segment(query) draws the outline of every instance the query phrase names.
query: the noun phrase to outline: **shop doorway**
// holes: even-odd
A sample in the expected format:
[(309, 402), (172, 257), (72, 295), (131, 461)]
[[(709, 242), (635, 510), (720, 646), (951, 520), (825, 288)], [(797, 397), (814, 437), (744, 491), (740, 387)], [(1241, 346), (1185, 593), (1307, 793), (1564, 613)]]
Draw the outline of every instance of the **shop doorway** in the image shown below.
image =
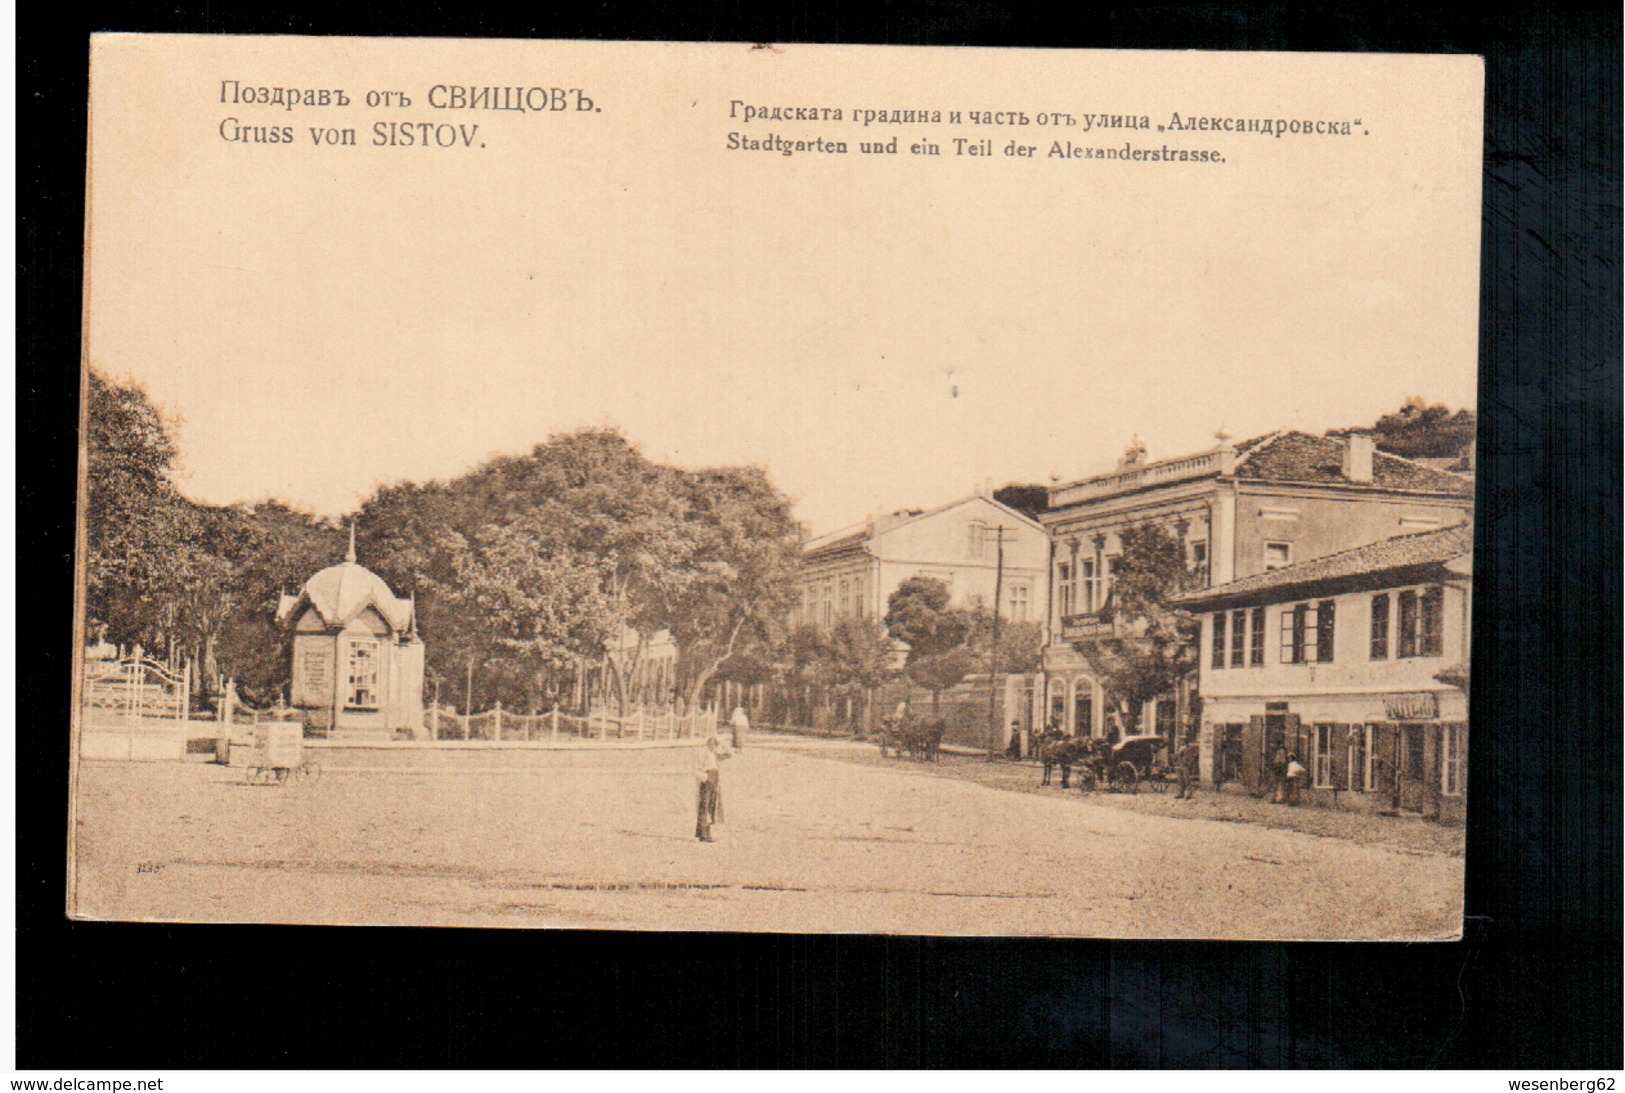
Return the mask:
[(1426, 725), (1402, 722), (1397, 726), (1398, 734), (1396, 764), (1400, 775), (1396, 803), (1402, 812), (1422, 813), (1427, 805), (1426, 761)]

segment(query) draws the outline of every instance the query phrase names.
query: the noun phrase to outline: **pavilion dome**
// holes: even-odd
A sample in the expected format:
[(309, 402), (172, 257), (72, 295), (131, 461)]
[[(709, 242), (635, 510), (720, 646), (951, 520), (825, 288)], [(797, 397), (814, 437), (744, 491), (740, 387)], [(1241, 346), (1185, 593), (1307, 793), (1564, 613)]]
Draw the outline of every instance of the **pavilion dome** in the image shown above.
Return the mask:
[(276, 617), (279, 622), (290, 622), (298, 613), (301, 605), (307, 603), (314, 608), (328, 628), (346, 626), (369, 607), (373, 607), (398, 634), (408, 631), (413, 627), (414, 603), (410, 598), (397, 597), (381, 577), (356, 562), (352, 534), (351, 550), (343, 562), (323, 569), (308, 579), (297, 596), (282, 595)]

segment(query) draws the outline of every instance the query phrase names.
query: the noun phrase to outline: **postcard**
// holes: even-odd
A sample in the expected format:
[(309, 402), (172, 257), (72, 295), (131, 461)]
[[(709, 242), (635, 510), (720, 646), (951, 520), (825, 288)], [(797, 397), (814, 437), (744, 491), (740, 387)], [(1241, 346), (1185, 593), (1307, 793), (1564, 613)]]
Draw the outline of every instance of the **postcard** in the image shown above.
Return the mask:
[(68, 914), (95, 920), (1142, 938), (1449, 939), (1461, 936), (1472, 598), (1483, 66), (1476, 57), (104, 34), (91, 42), (79, 548)]

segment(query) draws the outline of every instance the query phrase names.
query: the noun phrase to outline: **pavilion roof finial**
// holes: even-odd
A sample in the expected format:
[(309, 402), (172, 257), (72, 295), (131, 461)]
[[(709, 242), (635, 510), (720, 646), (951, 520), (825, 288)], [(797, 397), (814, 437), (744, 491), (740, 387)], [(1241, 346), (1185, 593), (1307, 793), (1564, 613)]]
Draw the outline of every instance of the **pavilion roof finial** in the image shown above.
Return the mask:
[(347, 552), (344, 560), (349, 563), (357, 563), (356, 547), (355, 522), (352, 518), (349, 531), (349, 543)]

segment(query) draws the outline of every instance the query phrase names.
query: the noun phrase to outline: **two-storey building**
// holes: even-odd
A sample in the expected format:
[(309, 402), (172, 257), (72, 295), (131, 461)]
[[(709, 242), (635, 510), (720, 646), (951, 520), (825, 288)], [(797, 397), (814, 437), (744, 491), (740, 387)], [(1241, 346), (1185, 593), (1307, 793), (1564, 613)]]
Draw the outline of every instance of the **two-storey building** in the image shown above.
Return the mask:
[[(1172, 531), (1184, 545), (1188, 565), (1199, 586), (1220, 585), (1409, 532), (1451, 527), (1469, 518), (1473, 480), (1378, 451), (1370, 435), (1318, 436), (1287, 430), (1235, 444), (1221, 431), (1217, 448), (1164, 461), (1147, 461), (1143, 447), (1133, 445), (1113, 472), (1053, 487), (1042, 520), (1052, 539), (1049, 621), (1051, 637), (1044, 658), (1049, 715), (1071, 734), (1110, 735), (1107, 697), (1092, 649), (1096, 641), (1124, 634), (1125, 621), (1113, 610), (1112, 590), (1123, 529), (1155, 521)], [(1185, 711), (1184, 695), (1171, 695), (1142, 714), (1141, 726), (1172, 737)]]
[[(1006, 620), (1042, 622), (1047, 596), (1048, 536), (1039, 522), (985, 495), (975, 495), (929, 510), (907, 510), (877, 517), (809, 540), (804, 547), (799, 603), (793, 622), (827, 629), (847, 617), (884, 618), (891, 593), (905, 580), (915, 577), (934, 577), (948, 586), (952, 606), (992, 609), (997, 585), (1001, 613)], [(999, 573), (1002, 539), (1002, 581)]]
[(1309, 772), (1309, 799), (1370, 808), (1414, 811), (1459, 821), (1466, 790), (1467, 682), (1471, 626), (1472, 527), (1471, 523), (1389, 539), (1183, 595), (1176, 603), (1203, 616), (1201, 647), (1201, 768), (1204, 779), (1267, 790), (1274, 775), (1272, 762), (1281, 751), (1296, 754)]

